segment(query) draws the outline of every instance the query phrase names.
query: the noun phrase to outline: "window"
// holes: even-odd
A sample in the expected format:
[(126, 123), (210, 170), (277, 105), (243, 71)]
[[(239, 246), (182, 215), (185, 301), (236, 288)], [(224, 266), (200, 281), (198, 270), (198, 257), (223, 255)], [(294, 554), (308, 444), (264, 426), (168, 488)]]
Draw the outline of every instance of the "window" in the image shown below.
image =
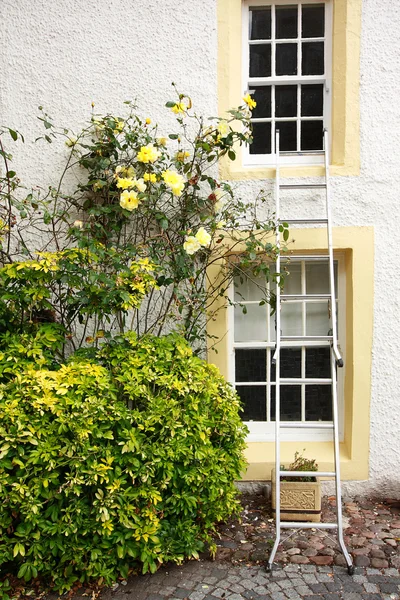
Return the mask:
[[(235, 279), (233, 292), (232, 325), (231, 380), (243, 402), (243, 420), (248, 423), (251, 436), (272, 436), (275, 417), (275, 367), (272, 361), (275, 344), (275, 317), (270, 315), (270, 305), (260, 303), (267, 293), (265, 280), (250, 275), (244, 278), (239, 276)], [(332, 402), (330, 378), (330, 341), (308, 341), (306, 345), (283, 342), (281, 352), (281, 378), (285, 380), (281, 387), (281, 419), (285, 421), (323, 423), (332, 421)], [(282, 335), (315, 336), (325, 336), (330, 334), (329, 304), (326, 300), (306, 299), (282, 302), (281, 315)], [(290, 274), (286, 277), (285, 294), (329, 294), (329, 279), (328, 262), (294, 261), (289, 266)], [(339, 256), (335, 263), (337, 298), (344, 296), (344, 280), (341, 276), (342, 260)], [(338, 302), (339, 341), (344, 345), (343, 335), (344, 307)], [(299, 439), (305, 433), (294, 430), (295, 439)], [(323, 439), (326, 433), (322, 429), (316, 433)], [(343, 382), (343, 374), (340, 373), (339, 388)]]
[(249, 0), (244, 6), (244, 86), (258, 103), (252, 114), (253, 141), (244, 160), (250, 164), (266, 164), (274, 162), (275, 130), (280, 130), (280, 150), (285, 153), (287, 162), (305, 163), (322, 162), (323, 136), (323, 127), (329, 127), (330, 103), (331, 35), (330, 3), (314, 2), (310, 0), (295, 3), (284, 0), (269, 3)]

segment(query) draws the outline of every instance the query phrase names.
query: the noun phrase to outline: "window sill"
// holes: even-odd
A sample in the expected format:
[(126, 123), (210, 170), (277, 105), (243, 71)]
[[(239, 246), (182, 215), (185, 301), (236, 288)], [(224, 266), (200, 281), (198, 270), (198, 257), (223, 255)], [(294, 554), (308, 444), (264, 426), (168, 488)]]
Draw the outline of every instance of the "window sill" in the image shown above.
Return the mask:
[[(220, 164), (220, 178), (224, 180), (252, 180), (271, 179), (275, 178), (275, 167), (271, 165), (250, 165), (246, 166), (240, 163), (240, 156), (236, 163), (223, 159)], [(311, 177), (323, 177), (325, 174), (324, 164), (300, 164), (282, 165), (280, 169), (280, 175), (282, 178)], [(333, 176), (358, 176), (360, 171), (358, 162), (354, 162), (346, 165), (330, 164), (329, 174)]]

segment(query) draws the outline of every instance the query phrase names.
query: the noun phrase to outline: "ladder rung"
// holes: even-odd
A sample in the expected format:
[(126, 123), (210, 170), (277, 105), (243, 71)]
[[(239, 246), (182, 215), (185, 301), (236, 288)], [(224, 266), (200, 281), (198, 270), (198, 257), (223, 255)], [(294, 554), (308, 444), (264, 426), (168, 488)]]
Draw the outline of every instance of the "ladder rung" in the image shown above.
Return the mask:
[(289, 477), (298, 477), (296, 478), (305, 477), (336, 477), (336, 473), (334, 472), (311, 471), (290, 471), (280, 470), (279, 473), (280, 476)]
[(280, 339), (282, 341), (291, 341), (302, 342), (317, 341), (315, 342), (322, 341), (331, 341), (333, 340), (333, 336), (281, 336)]
[(280, 425), (280, 428), (288, 429), (292, 428), (309, 429), (331, 429), (331, 431), (334, 427), (333, 423), (328, 423), (330, 424), (324, 423), (308, 423), (284, 422), (280, 422), (279, 427)]
[(281, 189), (323, 189), (327, 188), (325, 183), (321, 183), (319, 184), (282, 184), (278, 187)]
[(332, 379), (330, 378), (298, 378), (295, 377), (291, 378), (280, 378), (279, 380), (281, 384), (310, 384), (315, 385), (324, 384), (328, 384), (332, 383)]
[(280, 299), (284, 301), (293, 300), (327, 300), (331, 299), (331, 295), (329, 294), (281, 294)]
[(300, 261), (304, 260), (311, 261), (322, 261), (326, 262), (329, 261), (329, 256), (328, 254), (326, 255), (300, 255), (286, 256), (282, 256), (281, 255), (280, 260), (293, 261)]
[(279, 223), (287, 223), (288, 225), (297, 224), (325, 224), (329, 223), (327, 218), (315, 219), (309, 219), (303, 218), (305, 219), (279, 219)]
[(280, 523), (280, 527), (287, 529), (289, 528), (294, 529), (338, 529), (338, 523), (331, 523), (309, 522), (292, 522), (286, 521)]

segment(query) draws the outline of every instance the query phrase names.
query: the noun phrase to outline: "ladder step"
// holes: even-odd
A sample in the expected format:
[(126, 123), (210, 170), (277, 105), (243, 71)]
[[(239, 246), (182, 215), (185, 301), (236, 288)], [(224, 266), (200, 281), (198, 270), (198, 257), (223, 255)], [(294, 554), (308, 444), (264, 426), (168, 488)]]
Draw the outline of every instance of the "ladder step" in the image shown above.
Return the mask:
[(315, 342), (324, 341), (331, 341), (333, 340), (333, 336), (281, 336), (280, 339), (282, 341), (291, 341), (304, 342), (317, 341)]
[(285, 378), (280, 378), (279, 380), (281, 384), (310, 384), (314, 385), (325, 384), (331, 384), (332, 382), (332, 378), (297, 378), (295, 377), (291, 378), (287, 378), (283, 377)]
[(283, 301), (294, 300), (327, 300), (331, 299), (331, 294), (281, 294), (279, 298)]
[(308, 219), (304, 218), (306, 219), (279, 219), (278, 222), (281, 223), (285, 223), (289, 225), (296, 224), (325, 224), (329, 223), (327, 218), (315, 219)]
[(310, 471), (290, 471), (280, 470), (279, 473), (280, 476), (289, 477), (298, 477), (296, 478), (305, 477), (334, 477), (336, 476), (335, 472)]
[(279, 427), (285, 429), (296, 428), (303, 429), (329, 429), (333, 431), (334, 427), (333, 423), (306, 423), (286, 422), (280, 422)]
[(327, 187), (325, 183), (321, 183), (319, 184), (282, 184), (278, 187), (281, 189), (324, 189)]
[(294, 529), (338, 529), (338, 523), (331, 523), (309, 522), (292, 522), (286, 521), (280, 523), (280, 527), (287, 529), (289, 528)]
[(292, 262), (299, 261), (307, 260), (308, 261), (322, 261), (326, 262), (329, 261), (329, 255), (328, 254), (324, 255), (300, 255), (282, 256), (280, 257), (281, 263), (283, 260)]

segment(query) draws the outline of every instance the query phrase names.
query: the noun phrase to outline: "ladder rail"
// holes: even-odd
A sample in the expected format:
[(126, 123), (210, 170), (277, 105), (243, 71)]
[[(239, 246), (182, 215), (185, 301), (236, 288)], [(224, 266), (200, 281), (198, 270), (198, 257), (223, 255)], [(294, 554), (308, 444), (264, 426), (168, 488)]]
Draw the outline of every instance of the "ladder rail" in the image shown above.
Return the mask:
[(325, 172), (326, 182), (326, 204), (327, 226), (328, 243), (329, 265), (330, 294), (331, 296), (331, 311), (332, 333), (333, 338), (332, 343), (333, 352), (334, 352), (337, 364), (339, 367), (343, 367), (343, 359), (338, 348), (337, 331), (336, 302), (334, 270), (333, 253), (333, 243), (331, 213), (330, 190), (329, 163), (329, 153), (328, 132), (325, 128), (324, 133)]
[[(276, 344), (273, 360), (276, 366), (275, 371), (275, 506), (276, 538), (267, 563), (267, 571), (271, 570), (273, 561), (280, 542), (282, 529), (337, 529), (338, 542), (347, 564), (349, 574), (353, 574), (354, 568), (352, 560), (345, 545), (343, 534), (343, 521), (341, 501), (340, 460), (338, 416), (337, 379), (336, 368), (343, 366), (343, 360), (338, 347), (336, 303), (331, 216), (329, 169), (329, 156), (328, 133), (325, 128), (324, 135), (325, 183), (308, 185), (294, 184), (280, 184), (280, 166), (279, 162), (280, 148), (279, 129), (275, 134), (276, 169), (275, 190), (275, 214), (277, 255), (276, 260)], [(288, 224), (315, 223), (325, 224), (327, 231), (327, 255), (318, 255), (317, 260), (325, 260), (329, 266), (329, 293), (322, 296), (330, 301), (330, 315), (332, 331), (332, 335), (322, 336), (284, 336), (281, 332), (281, 302), (296, 300), (312, 300), (309, 295), (289, 295), (281, 294), (280, 279), (279, 275), (281, 270), (280, 241), (280, 235), (279, 226), (286, 220), (280, 221), (280, 189), (299, 189), (303, 187), (319, 188), (325, 189), (326, 197), (326, 219), (298, 219), (288, 220)], [(282, 341), (301, 341), (305, 343), (316, 340), (322, 340), (329, 342), (330, 348), (332, 403), (332, 423), (303, 423), (299, 425), (311, 429), (320, 427), (332, 429), (333, 439), (334, 471), (301, 473), (281, 470), (280, 459), (280, 435), (281, 429), (296, 427), (300, 424), (281, 422), (280, 417), (280, 389), (282, 383), (287, 383), (287, 379), (281, 378), (280, 367), (280, 353)], [(281, 489), (280, 480), (281, 476), (294, 477), (304, 476), (304, 474), (316, 477), (331, 477), (335, 479), (337, 521), (332, 523), (298, 522), (281, 522), (281, 512), (280, 497)], [(281, 260), (286, 261), (288, 257), (283, 256)]]

